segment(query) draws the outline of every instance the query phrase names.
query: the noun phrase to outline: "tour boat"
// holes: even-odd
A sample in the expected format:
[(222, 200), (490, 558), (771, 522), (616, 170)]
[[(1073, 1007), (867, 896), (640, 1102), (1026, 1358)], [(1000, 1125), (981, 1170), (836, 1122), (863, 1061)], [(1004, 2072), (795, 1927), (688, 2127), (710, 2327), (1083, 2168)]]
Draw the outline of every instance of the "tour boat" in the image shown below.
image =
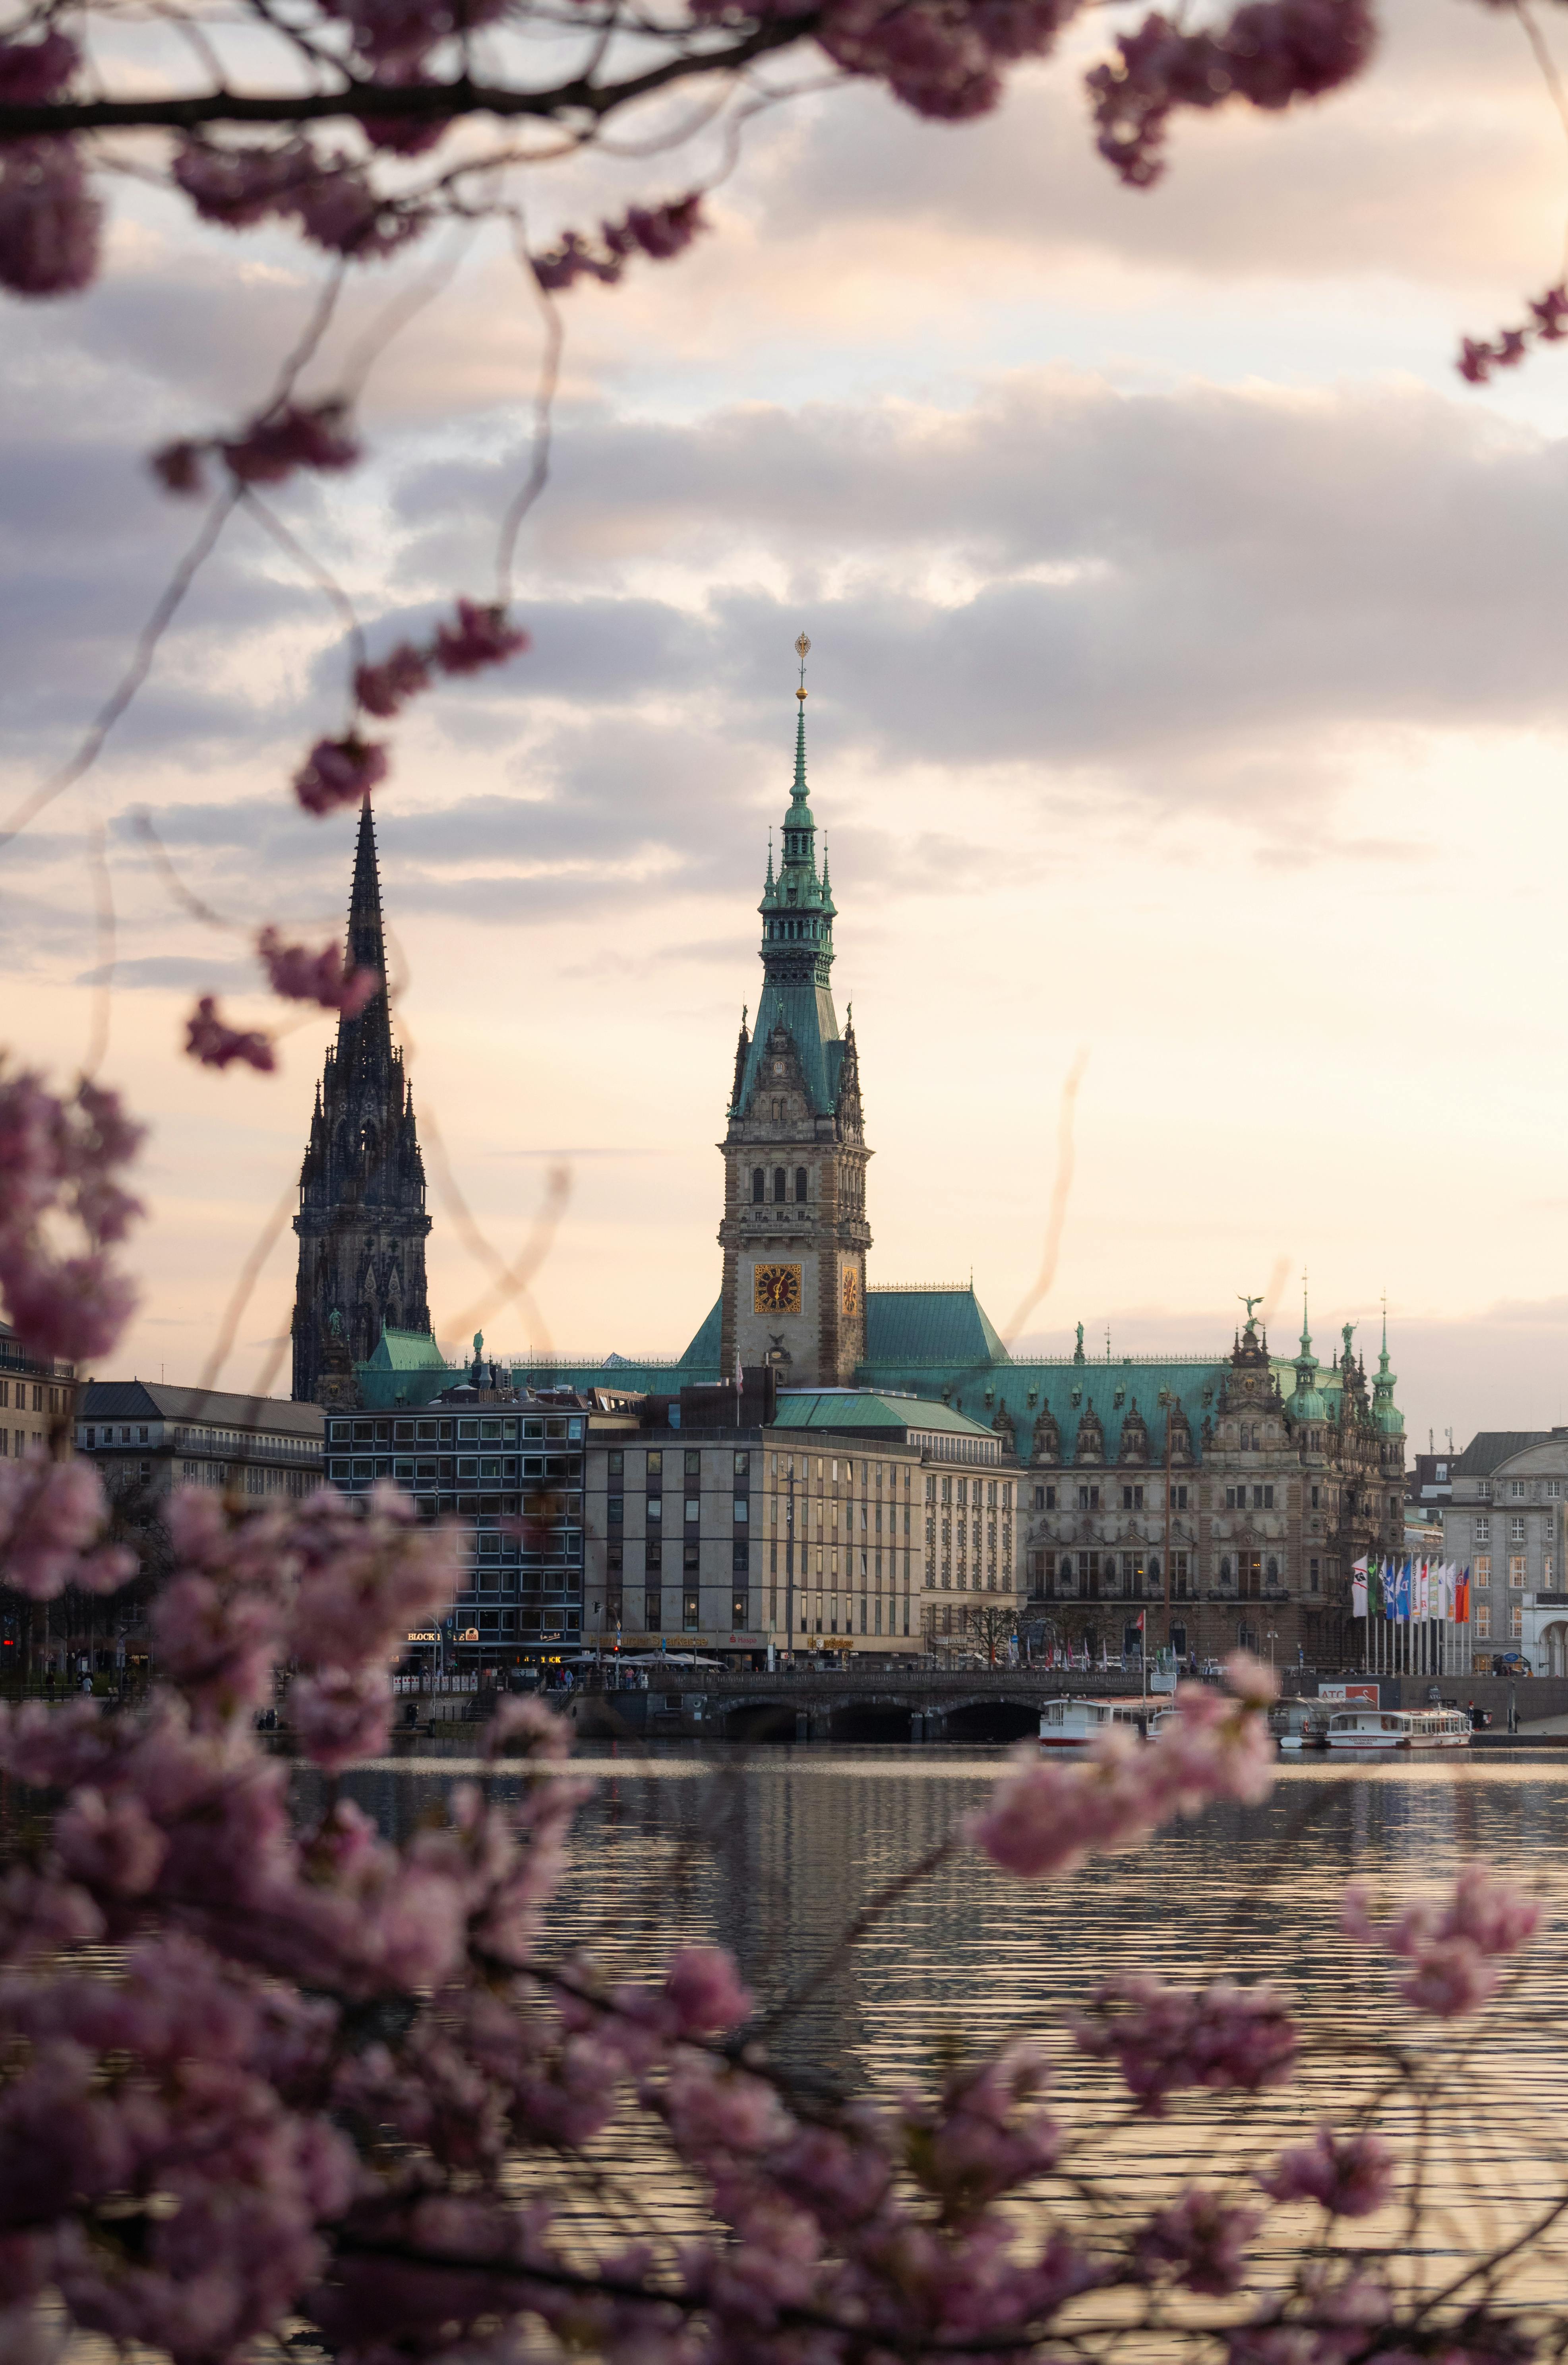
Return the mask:
[(1136, 1700), (1067, 1697), (1047, 1702), (1039, 1721), (1039, 1743), (1042, 1749), (1070, 1749), (1086, 1747), (1106, 1731), (1121, 1726), (1140, 1737), (1146, 1729), (1143, 1710)]
[(1373, 1750), (1455, 1748), (1470, 1746), (1472, 1728), (1468, 1714), (1454, 1709), (1386, 1709), (1366, 1706), (1350, 1708), (1335, 1713), (1328, 1721), (1327, 1743), (1330, 1749)]
[(1270, 1713), (1270, 1726), (1282, 1753), (1294, 1754), (1307, 1748), (1320, 1748), (1327, 1745), (1329, 1710), (1316, 1701), (1293, 1699), (1282, 1702)]

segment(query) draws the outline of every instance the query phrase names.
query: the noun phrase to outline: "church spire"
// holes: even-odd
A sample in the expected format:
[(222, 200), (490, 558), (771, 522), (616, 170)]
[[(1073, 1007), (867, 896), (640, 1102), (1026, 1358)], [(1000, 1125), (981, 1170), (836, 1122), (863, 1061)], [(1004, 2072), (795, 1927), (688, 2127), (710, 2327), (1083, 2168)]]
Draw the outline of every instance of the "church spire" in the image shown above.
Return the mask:
[(362, 805), (347, 924), (347, 967), (373, 970), (383, 981), (382, 989), (357, 1017), (341, 1016), (338, 1032), (339, 1063), (375, 1065), (378, 1072), (390, 1076), (393, 1059), (384, 923), (371, 799), (366, 795)]

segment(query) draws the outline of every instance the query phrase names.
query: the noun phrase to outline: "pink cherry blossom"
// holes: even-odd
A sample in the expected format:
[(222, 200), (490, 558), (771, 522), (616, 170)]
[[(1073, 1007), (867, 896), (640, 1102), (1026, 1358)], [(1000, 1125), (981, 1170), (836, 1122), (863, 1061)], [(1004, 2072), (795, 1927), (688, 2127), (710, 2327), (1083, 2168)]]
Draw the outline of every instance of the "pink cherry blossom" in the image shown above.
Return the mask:
[(203, 1065), (224, 1070), (238, 1061), (263, 1073), (274, 1072), (277, 1063), (272, 1040), (263, 1033), (232, 1028), (220, 1018), (214, 996), (203, 996), (186, 1023), (186, 1053)]
[(21, 41), (0, 39), (0, 104), (17, 106), (35, 106), (56, 95), (77, 70), (81, 55), (78, 42), (57, 28), (50, 28), (38, 39)]
[(314, 1003), (324, 1008), (338, 1010), (350, 1018), (357, 1015), (382, 988), (382, 981), (375, 970), (361, 969), (346, 971), (342, 947), (332, 943), (315, 952), (301, 945), (286, 945), (274, 926), (263, 928), (256, 947), (274, 992), (285, 998)]
[(110, 1800), (95, 1788), (78, 1789), (55, 1826), (55, 1841), (65, 1872), (92, 1892), (123, 1898), (140, 1896), (153, 1886), (164, 1859), (168, 1844), (133, 1793)]
[(125, 1548), (101, 1543), (107, 1510), (98, 1472), (86, 1461), (0, 1460), (0, 1568), (5, 1583), (39, 1601), (57, 1597), (68, 1586), (94, 1593), (117, 1589), (135, 1573), (136, 1556)]
[(584, 276), (611, 286), (621, 277), (626, 259), (639, 253), (652, 260), (668, 260), (682, 252), (707, 226), (698, 192), (656, 207), (632, 207), (621, 220), (601, 223), (599, 246), (592, 246), (577, 231), (568, 231), (554, 251), (532, 258), (532, 266), (540, 286), (547, 292), (561, 292)]
[(343, 401), (334, 398), (309, 405), (288, 404), (251, 422), (239, 437), (217, 445), (232, 476), (241, 483), (271, 485), (285, 481), (299, 469), (332, 472), (353, 467), (361, 456), (361, 448), (348, 426), (349, 408)]
[(386, 776), (389, 762), (384, 746), (352, 734), (337, 741), (323, 739), (315, 744), (304, 766), (295, 776), (294, 786), (298, 801), (308, 811), (319, 815), (345, 804), (357, 803)]
[(381, 1754), (386, 1744), (392, 1705), (391, 1690), (385, 1675), (367, 1669), (331, 1669), (297, 1679), (288, 1696), (288, 1719), (299, 1746), (310, 1762), (332, 1773), (358, 1759)]
[(504, 608), (495, 606), (487, 607), (462, 598), (457, 600), (457, 623), (439, 626), (432, 656), (434, 663), (450, 675), (463, 675), (481, 670), (527, 650), (531, 644), (527, 633), (509, 623)]
[(1152, 2279), (1169, 2274), (1193, 2292), (1214, 2296), (1227, 2296), (1241, 2288), (1247, 2277), (1247, 2248), (1262, 2222), (1262, 2213), (1228, 2202), (1220, 2194), (1193, 2187), (1149, 2218), (1134, 2235), (1133, 2250), (1140, 2271)]
[(1164, 1987), (1150, 1977), (1137, 1977), (1104, 1982), (1095, 1996), (1092, 2013), (1074, 2031), (1080, 2048), (1093, 2056), (1115, 2057), (1129, 2090), (1151, 2115), (1160, 2115), (1168, 2094), (1184, 2088), (1255, 2091), (1288, 2081), (1294, 2075), (1299, 2039), (1282, 1996), (1269, 1986), (1242, 1989), (1224, 1980), (1193, 1991)]
[(1372, 1918), (1372, 1891), (1364, 1880), (1348, 1884), (1341, 1903), (1341, 1927), (1360, 1944), (1378, 1946), (1413, 1965), (1399, 1991), (1416, 2008), (1447, 2019), (1473, 2012), (1487, 2001), (1500, 1981), (1495, 1959), (1515, 1953), (1533, 1936), (1540, 1923), (1540, 1903), (1480, 1864), (1463, 1866), (1448, 1900), (1418, 1900), (1392, 1922), (1380, 1927)]
[(89, 186), (77, 143), (68, 139), (38, 139), (0, 145), (0, 286), (17, 295), (40, 298), (79, 292), (91, 284), (97, 273), (103, 208)]
[(1272, 2169), (1257, 2180), (1277, 2201), (1316, 2201), (1328, 2214), (1351, 2218), (1372, 2214), (1385, 2204), (1394, 2190), (1394, 2155), (1390, 2146), (1373, 2132), (1338, 2137), (1327, 2124), (1319, 2126), (1312, 2144), (1282, 2152)]
[(400, 643), (379, 664), (362, 664), (354, 674), (354, 693), (359, 705), (380, 719), (394, 717), (410, 699), (426, 689), (430, 679), (430, 661), (426, 654), (409, 642)]

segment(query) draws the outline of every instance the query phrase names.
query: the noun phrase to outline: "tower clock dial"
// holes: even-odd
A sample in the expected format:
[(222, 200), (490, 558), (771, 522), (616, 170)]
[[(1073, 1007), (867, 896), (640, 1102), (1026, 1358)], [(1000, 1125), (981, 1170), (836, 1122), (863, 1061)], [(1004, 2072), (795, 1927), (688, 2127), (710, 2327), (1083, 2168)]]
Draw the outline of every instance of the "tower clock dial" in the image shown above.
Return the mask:
[(801, 1308), (801, 1267), (798, 1264), (763, 1264), (754, 1268), (754, 1310), (759, 1314), (797, 1314)]

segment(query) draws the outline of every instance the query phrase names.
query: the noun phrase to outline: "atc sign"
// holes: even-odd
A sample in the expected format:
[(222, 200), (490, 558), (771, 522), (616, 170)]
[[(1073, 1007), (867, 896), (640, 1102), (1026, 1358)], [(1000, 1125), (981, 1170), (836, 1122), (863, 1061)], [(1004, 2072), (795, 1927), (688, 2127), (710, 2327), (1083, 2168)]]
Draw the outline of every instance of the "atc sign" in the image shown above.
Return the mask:
[(1317, 1697), (1321, 1700), (1377, 1707), (1380, 1703), (1380, 1691), (1377, 1683), (1328, 1682), (1319, 1684)]

